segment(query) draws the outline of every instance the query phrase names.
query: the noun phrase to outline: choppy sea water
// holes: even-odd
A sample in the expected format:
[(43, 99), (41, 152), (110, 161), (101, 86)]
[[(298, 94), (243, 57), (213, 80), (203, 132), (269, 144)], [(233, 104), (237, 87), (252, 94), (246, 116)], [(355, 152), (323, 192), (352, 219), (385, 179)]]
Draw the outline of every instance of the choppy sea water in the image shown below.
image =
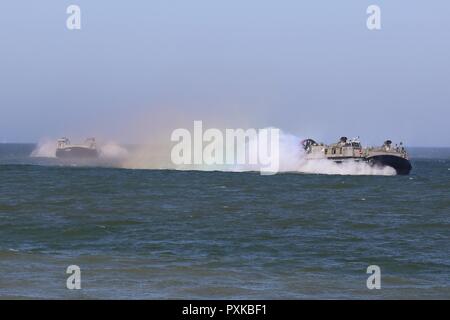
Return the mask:
[[(216, 172), (161, 170), (130, 170), (101, 165), (70, 164), (51, 159), (28, 157), (35, 146), (3, 144), (0, 148), (0, 298), (97, 298), (228, 299), (377, 298), (450, 298), (450, 149), (411, 149), (413, 170), (410, 176), (361, 176), (288, 173), (266, 176), (253, 172)], [(67, 290), (66, 285), (66, 267), (74, 264), (81, 268), (81, 290)], [(381, 269), (381, 290), (369, 290), (366, 286), (368, 265), (378, 265)]]

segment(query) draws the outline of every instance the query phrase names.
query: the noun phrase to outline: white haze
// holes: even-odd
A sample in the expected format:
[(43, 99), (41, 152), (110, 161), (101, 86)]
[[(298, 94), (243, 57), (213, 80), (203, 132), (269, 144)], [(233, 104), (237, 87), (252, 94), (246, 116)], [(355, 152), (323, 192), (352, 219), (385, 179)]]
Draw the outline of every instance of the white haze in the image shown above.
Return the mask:
[(125, 161), (129, 156), (129, 153), (127, 149), (114, 142), (109, 142), (105, 144), (101, 144), (99, 147), (100, 158), (108, 160), (121, 160)]
[(53, 140), (49, 138), (44, 138), (46, 139), (41, 139), (35, 148), (32, 152), (30, 156), (33, 157), (55, 158), (56, 149), (57, 145), (56, 144), (56, 140)]

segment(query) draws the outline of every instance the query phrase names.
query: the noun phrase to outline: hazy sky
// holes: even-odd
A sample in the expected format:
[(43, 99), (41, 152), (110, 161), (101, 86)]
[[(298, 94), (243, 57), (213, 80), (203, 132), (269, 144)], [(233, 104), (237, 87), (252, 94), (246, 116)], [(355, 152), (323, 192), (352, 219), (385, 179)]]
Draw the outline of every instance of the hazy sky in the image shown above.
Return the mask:
[[(448, 0), (423, 1), (402, 0), (390, 1), (372, 0), (312, 1), (214, 0), (82, 1), (45, 0), (41, 1), (3, 0), (0, 4), (0, 142), (33, 142), (45, 137), (73, 136), (78, 137), (93, 136), (125, 142), (142, 142), (153, 137), (169, 140), (169, 131), (181, 126), (191, 128), (193, 120), (204, 120), (206, 127), (261, 127), (274, 126), (302, 137), (308, 136), (330, 143), (342, 135), (359, 136), (367, 143), (378, 144), (387, 138), (417, 146), (450, 146), (450, 4)], [(381, 6), (382, 30), (370, 32), (366, 26), (366, 9), (371, 3)], [(81, 30), (70, 31), (66, 27), (66, 7), (74, 3), (81, 7)]]

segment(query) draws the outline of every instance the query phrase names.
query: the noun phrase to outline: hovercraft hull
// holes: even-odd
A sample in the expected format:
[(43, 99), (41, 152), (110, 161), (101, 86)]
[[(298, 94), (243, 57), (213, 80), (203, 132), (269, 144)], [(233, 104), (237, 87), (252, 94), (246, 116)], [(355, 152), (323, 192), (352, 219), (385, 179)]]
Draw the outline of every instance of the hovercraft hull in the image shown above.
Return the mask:
[(388, 166), (394, 168), (397, 174), (400, 175), (407, 175), (411, 172), (412, 166), (409, 160), (401, 157), (390, 155), (375, 155), (377, 156), (372, 156), (367, 158), (368, 163), (372, 165), (379, 166)]
[(373, 156), (365, 158), (366, 157), (353, 157), (337, 158), (329, 157), (328, 159), (334, 162), (339, 164), (344, 163), (350, 161), (360, 162), (362, 161), (367, 163), (372, 166), (384, 167), (385, 166), (391, 167), (395, 170), (397, 175), (408, 175), (412, 168), (411, 163), (407, 159), (395, 156), (389, 155), (376, 155), (378, 156)]
[(96, 149), (83, 147), (65, 147), (67, 148), (63, 148), (57, 149), (56, 153), (56, 157), (58, 158), (67, 159), (91, 159), (98, 158), (98, 152)]

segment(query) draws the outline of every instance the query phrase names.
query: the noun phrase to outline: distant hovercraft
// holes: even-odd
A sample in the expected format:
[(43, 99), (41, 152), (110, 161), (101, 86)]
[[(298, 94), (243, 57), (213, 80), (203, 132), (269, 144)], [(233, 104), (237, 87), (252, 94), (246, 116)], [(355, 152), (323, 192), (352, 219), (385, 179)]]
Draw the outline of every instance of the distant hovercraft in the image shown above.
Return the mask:
[(62, 138), (57, 141), (56, 157), (66, 159), (89, 159), (98, 158), (99, 154), (96, 145), (95, 138), (89, 138), (82, 144), (77, 144), (79, 145), (72, 144), (68, 138)]

